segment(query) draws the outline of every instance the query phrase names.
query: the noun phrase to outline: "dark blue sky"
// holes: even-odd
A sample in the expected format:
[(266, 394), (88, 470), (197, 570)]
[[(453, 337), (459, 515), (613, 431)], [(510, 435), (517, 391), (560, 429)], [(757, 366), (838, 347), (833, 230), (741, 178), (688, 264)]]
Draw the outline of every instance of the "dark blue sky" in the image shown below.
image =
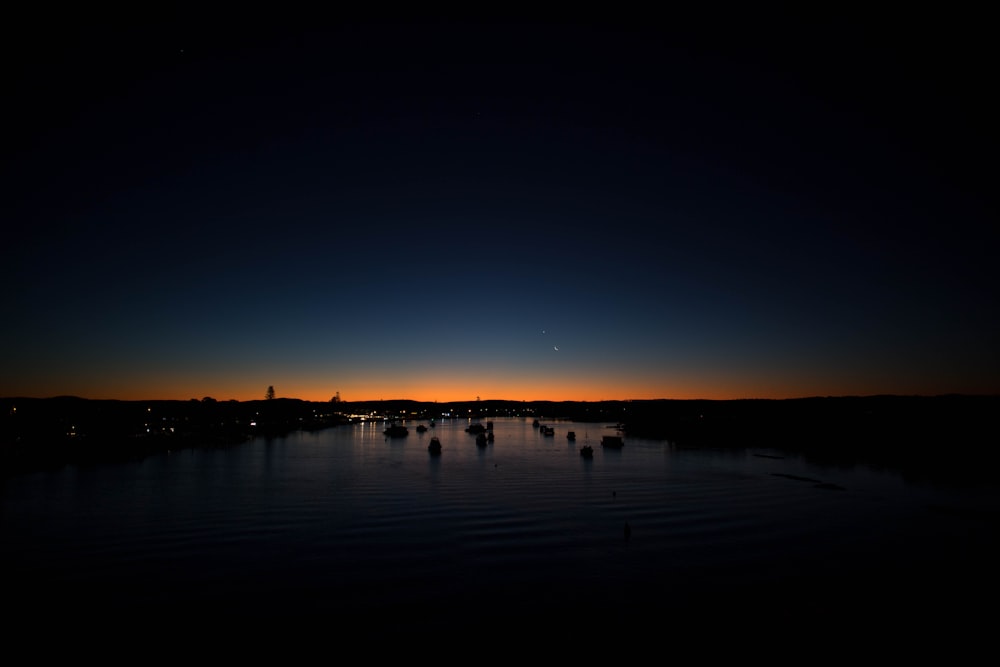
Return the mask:
[(27, 18), (7, 47), (9, 120), (3, 172), (5, 318), (0, 395), (78, 395), (95, 398), (260, 398), (269, 384), (281, 395), (301, 398), (530, 399), (720, 398), (893, 393), (994, 393), (1000, 390), (994, 125), (985, 23), (942, 16), (802, 17), (721, 15), (549, 20), (320, 20), (281, 22), (172, 17), (154, 25), (68, 18), (60, 25)]

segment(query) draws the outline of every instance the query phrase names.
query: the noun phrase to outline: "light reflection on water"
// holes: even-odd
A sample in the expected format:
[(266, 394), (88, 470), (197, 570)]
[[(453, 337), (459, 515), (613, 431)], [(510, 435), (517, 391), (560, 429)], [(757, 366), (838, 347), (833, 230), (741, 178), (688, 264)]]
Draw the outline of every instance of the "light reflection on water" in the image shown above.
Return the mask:
[[(796, 457), (775, 458), (758, 451), (676, 449), (667, 443), (629, 438), (620, 452), (599, 447), (606, 425), (557, 423), (555, 437), (544, 437), (525, 420), (495, 420), (496, 442), (480, 449), (461, 421), (444, 421), (425, 433), (387, 441), (380, 423), (300, 433), (226, 449), (178, 451), (139, 462), (33, 474), (8, 480), (3, 488), (3, 564), (18, 575), (15, 600), (27, 605), (57, 600), (67, 610), (96, 604), (110, 611), (173, 608), (227, 613), (376, 614), (395, 609), (509, 609), (580, 613), (639, 609), (656, 617), (709, 600), (737, 609), (779, 604), (797, 614), (831, 610), (831, 599), (877, 609), (895, 600), (934, 602), (952, 586), (955, 567), (964, 568), (963, 581), (996, 552), (997, 522), (933, 512), (933, 506), (998, 511), (996, 489), (974, 491), (910, 486), (897, 475), (861, 467), (823, 468)], [(432, 458), (425, 447), (433, 435), (442, 439), (442, 455)], [(582, 459), (578, 448), (587, 442), (595, 447), (593, 460)], [(575, 444), (564, 437), (568, 429), (577, 432)]]

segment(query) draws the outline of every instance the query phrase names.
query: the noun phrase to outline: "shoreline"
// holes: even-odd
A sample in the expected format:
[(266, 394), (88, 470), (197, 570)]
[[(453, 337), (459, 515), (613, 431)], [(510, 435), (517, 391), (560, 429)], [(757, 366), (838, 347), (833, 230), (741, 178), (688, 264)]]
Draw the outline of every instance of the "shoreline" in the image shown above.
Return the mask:
[(991, 481), (1000, 458), (988, 435), (1000, 410), (1000, 396), (947, 395), (935, 396), (820, 397), (807, 399), (673, 400), (573, 402), (474, 401), (444, 404), (409, 401), (343, 402), (310, 402), (293, 398), (249, 401), (123, 401), (74, 398), (0, 398), (0, 469), (3, 476), (79, 464), (135, 460), (173, 449), (237, 446), (259, 436), (277, 438), (297, 430), (318, 430), (354, 423), (353, 415), (403, 422), (454, 419), (484, 419), (511, 417), (611, 424), (629, 437), (657, 440), (687, 447), (760, 448), (799, 454), (834, 465), (864, 463), (954, 480)]

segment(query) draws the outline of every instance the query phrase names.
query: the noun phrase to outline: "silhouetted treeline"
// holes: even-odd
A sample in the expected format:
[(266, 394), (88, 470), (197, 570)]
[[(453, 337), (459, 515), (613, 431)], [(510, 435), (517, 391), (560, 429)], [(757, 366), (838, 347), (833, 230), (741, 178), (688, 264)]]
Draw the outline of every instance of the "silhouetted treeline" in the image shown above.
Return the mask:
[(777, 400), (658, 400), (575, 402), (493, 400), (443, 403), (402, 400), (358, 402), (309, 402), (291, 398), (242, 402), (207, 399), (186, 401), (99, 401), (68, 397), (45, 399), (0, 399), (0, 464), (5, 473), (76, 463), (143, 458), (150, 453), (185, 447), (223, 446), (241, 443), (256, 435), (275, 436), (299, 429), (318, 429), (348, 423), (348, 415), (370, 415), (396, 420), (521, 418), (603, 423), (619, 427), (627, 436), (663, 440), (677, 447), (759, 447), (800, 453), (832, 464), (862, 462), (907, 469), (916, 474), (992, 475), (999, 458), (993, 433), (995, 417), (1000, 413), (1000, 396), (929, 396), (832, 397)]
[(90, 400), (73, 397), (58, 397), (49, 399), (14, 398), (0, 399), (0, 470), (7, 473), (56, 467), (67, 464), (140, 459), (153, 453), (189, 447), (214, 447), (240, 444), (257, 435), (276, 436), (300, 429), (317, 429), (344, 423), (347, 419), (329, 410), (329, 404), (320, 404), (294, 399), (279, 399), (244, 402), (230, 401), (221, 402), (210, 398), (187, 401), (136, 401)]
[(667, 439), (679, 446), (706, 447), (758, 447), (802, 454), (811, 460), (833, 464), (864, 463), (901, 470), (913, 476), (962, 479), (993, 479), (1000, 458), (993, 429), (1000, 410), (1000, 396), (943, 395), (930, 397), (889, 395), (865, 397), (829, 397), (800, 399), (672, 402), (660, 405), (633, 405), (624, 430), (630, 435)]

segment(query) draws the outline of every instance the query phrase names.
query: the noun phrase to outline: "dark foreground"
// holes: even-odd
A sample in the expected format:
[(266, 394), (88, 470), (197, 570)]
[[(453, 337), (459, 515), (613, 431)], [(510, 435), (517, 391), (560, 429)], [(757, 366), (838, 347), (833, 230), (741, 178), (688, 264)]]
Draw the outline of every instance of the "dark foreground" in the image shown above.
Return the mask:
[[(121, 512), (148, 516), (156, 531), (141, 529), (137, 561), (115, 556), (115, 542), (127, 534), (115, 528), (95, 550), (65, 549), (70, 573), (88, 553), (95, 576), (53, 577), (49, 560), (35, 558), (31, 550), (60, 533), (46, 533), (44, 525), (54, 509), (52, 478), (72, 478), (68, 526), (91, 542), (90, 507), (79, 493), (78, 480), (107, 480), (109, 466), (7, 482), (32, 488), (41, 521), (18, 524), (28, 554), (6, 566), (5, 606), (19, 622), (7, 622), (11, 642), (38, 631), (42, 642), (78, 630), (109, 645), (137, 637), (157, 651), (205, 638), (231, 658), (244, 649), (256, 655), (263, 641), (292, 652), (317, 639), (333, 650), (433, 649), (437, 658), (547, 649), (568, 657), (636, 659), (653, 649), (661, 659), (685, 658), (694, 644), (699, 657), (731, 651), (732, 657), (796, 661), (830, 658), (842, 651), (853, 659), (926, 654), (931, 644), (947, 644), (949, 662), (963, 659), (978, 640), (992, 637), (993, 615), (987, 607), (998, 591), (994, 571), (999, 549), (971, 536), (1000, 530), (995, 502), (927, 508), (905, 557), (854, 530), (810, 547), (808, 558), (796, 558), (797, 534), (781, 523), (779, 547), (763, 553), (724, 541), (717, 548), (741, 551), (731, 567), (670, 567), (688, 547), (677, 535), (650, 549), (651, 533), (637, 520), (627, 540), (620, 531), (600, 550), (613, 558), (576, 561), (558, 548), (542, 563), (553, 566), (528, 576), (493, 559), (470, 560), (444, 548), (425, 561), (395, 528), (434, 525), (408, 503), (387, 534), (361, 524), (359, 538), (279, 540), (269, 538), (287, 522), (331, 532), (338, 521), (324, 509), (316, 522), (284, 514), (266, 529), (225, 535), (220, 550), (237, 543), (232, 559), (200, 546), (190, 558), (170, 556), (215, 533), (225, 515), (208, 498), (237, 498), (235, 516), (247, 515), (246, 480), (230, 479), (235, 466), (222, 465), (222, 478), (207, 478), (187, 506), (158, 483), (108, 504), (108, 525), (117, 526)], [(763, 447), (760, 456), (794, 448), (827, 462), (863, 458), (943, 480), (995, 482), (985, 428), (996, 413), (995, 399), (878, 397), (787, 401), (538, 404), (525, 419), (581, 419), (580, 412), (598, 411), (601, 425), (620, 425), (628, 438), (663, 439), (676, 448)], [(294, 401), (215, 404), (211, 402), (143, 404), (66, 400), (17, 403), (16, 418), (31, 416), (15, 444), (23, 451), (45, 452), (47, 465), (60, 466), (124, 456), (139, 457), (157, 447), (235, 447), (205, 455), (224, 460), (271, 444), (258, 439), (241, 449), (242, 438), (293, 429), (337, 427), (330, 406)], [(510, 540), (496, 542), (491, 554), (520, 549), (519, 543), (547, 533), (518, 512), (495, 513), (485, 525), (464, 531), (462, 543), (508, 531)], [(933, 548), (943, 540), (923, 519), (958, 511), (947, 550)], [(842, 558), (841, 541), (863, 544), (862, 558)], [(238, 569), (242, 558), (259, 559), (269, 567)], [(842, 521), (844, 504), (836, 513), (816, 516), (819, 521)], [(385, 580), (358, 572), (385, 566)], [(495, 415), (508, 406), (488, 405), (480, 417)], [(262, 493), (264, 507), (289, 507)], [(398, 492), (390, 465), (382, 480)], [(294, 507), (323, 506), (313, 496)], [(815, 493), (841, 497), (846, 492), (817, 489)], [(162, 529), (167, 541), (145, 540)], [(690, 514), (710, 522), (717, 515), (694, 512)], [(198, 519), (205, 530), (183, 528)], [(646, 441), (633, 447), (659, 452)], [(271, 490), (289, 488), (283, 477)], [(4, 428), (16, 425), (8, 410)], [(889, 655), (873, 655), (873, 643)]]

